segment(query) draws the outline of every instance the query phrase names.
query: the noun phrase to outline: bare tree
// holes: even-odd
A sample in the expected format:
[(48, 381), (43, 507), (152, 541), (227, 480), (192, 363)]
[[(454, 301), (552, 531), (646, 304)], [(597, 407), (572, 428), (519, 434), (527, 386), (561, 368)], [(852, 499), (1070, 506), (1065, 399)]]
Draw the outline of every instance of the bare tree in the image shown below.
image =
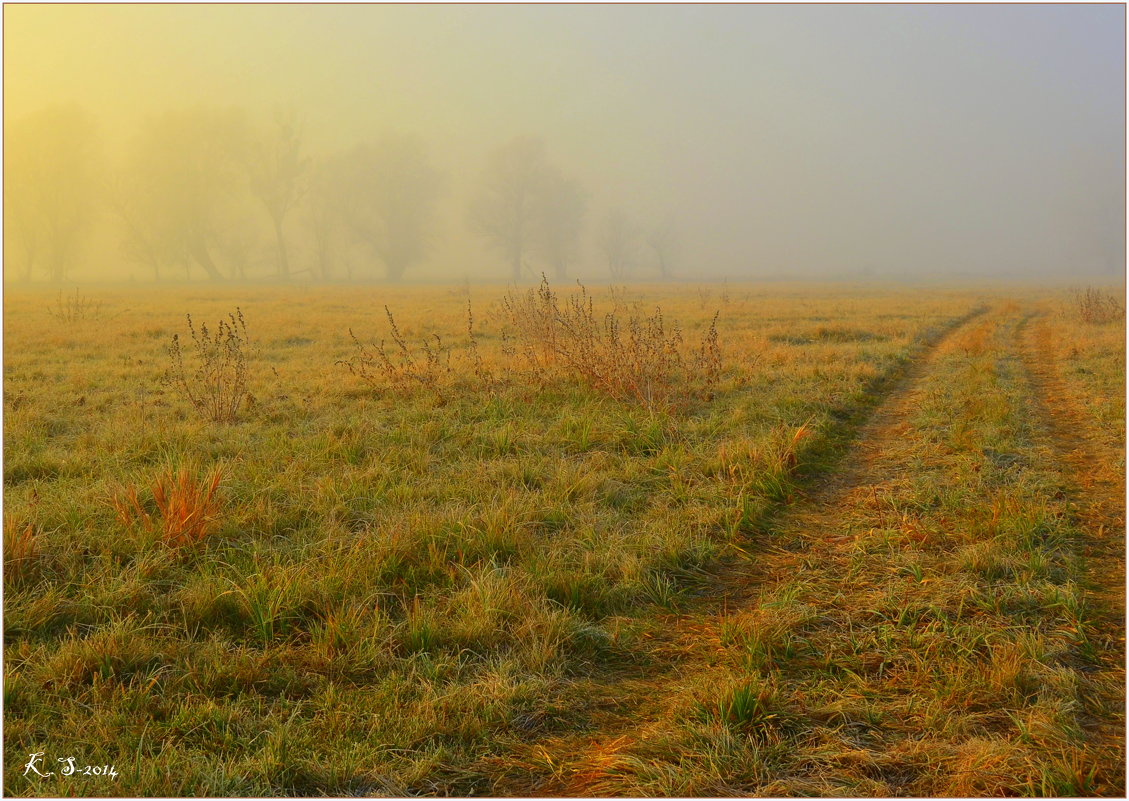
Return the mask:
[(131, 160), (134, 182), (146, 205), (142, 224), (150, 237), (162, 243), (160, 250), (171, 253), (184, 253), (214, 281), (224, 280), (224, 276), (213, 255), (226, 212), (239, 200), (239, 190), (244, 189), (240, 164), (244, 159), (246, 131), (242, 114), (235, 109), (197, 108), (172, 112), (148, 121), (136, 143)]
[(162, 279), (162, 269), (166, 264), (184, 261), (177, 258), (175, 239), (159, 229), (163, 222), (151, 212), (156, 208), (153, 198), (147, 196), (146, 190), (152, 188), (138, 179), (137, 172), (127, 169), (115, 174), (108, 183), (106, 196), (110, 208), (121, 224), (121, 246), (123, 254), (128, 260), (139, 264), (152, 271), (154, 280), (159, 283)]
[(442, 175), (429, 164), (423, 144), (416, 136), (386, 136), (374, 145), (360, 145), (343, 158), (336, 159), (330, 168), (333, 205), (350, 231), (369, 246), (384, 263), (387, 279), (399, 282), (407, 270), (419, 262), (426, 255), (437, 202), (443, 185)]
[(260, 201), (270, 218), (274, 232), (277, 251), (277, 275), (286, 281), (291, 274), (283, 228), (286, 217), (298, 202), (305, 189), (305, 182), (309, 161), (302, 153), (302, 140), (299, 126), (293, 114), (277, 112), (269, 130), (256, 137), (246, 152), (246, 165), (251, 193)]
[(609, 271), (613, 280), (618, 281), (625, 280), (634, 268), (637, 257), (636, 241), (637, 236), (635, 227), (623, 211), (616, 208), (604, 218), (597, 234), (598, 244), (607, 261)]
[(4, 146), (5, 177), (4, 181), (6, 252), (19, 255), (13, 263), (22, 264), (22, 277), (29, 280), (36, 268), (42, 267), (51, 281), (63, 281), (75, 265), (82, 239), (94, 215), (94, 195), (100, 163), (100, 152), (93, 119), (81, 107), (70, 105), (49, 108), (14, 122), (6, 130)]
[(505, 257), (511, 269), (512, 280), (521, 281), (525, 259), (534, 241), (538, 199), (543, 187), (548, 167), (544, 143), (539, 137), (522, 136), (514, 139), (491, 154), (476, 194), (469, 209), (468, 220), (471, 226)]
[(586, 203), (585, 194), (578, 183), (565, 177), (555, 169), (551, 168), (546, 171), (535, 199), (539, 251), (552, 268), (557, 280), (567, 279), (568, 269), (579, 253), (581, 232)]
[(667, 218), (650, 229), (646, 236), (646, 242), (654, 254), (660, 274), (663, 278), (669, 278), (680, 253), (680, 241), (677, 229), (672, 219)]

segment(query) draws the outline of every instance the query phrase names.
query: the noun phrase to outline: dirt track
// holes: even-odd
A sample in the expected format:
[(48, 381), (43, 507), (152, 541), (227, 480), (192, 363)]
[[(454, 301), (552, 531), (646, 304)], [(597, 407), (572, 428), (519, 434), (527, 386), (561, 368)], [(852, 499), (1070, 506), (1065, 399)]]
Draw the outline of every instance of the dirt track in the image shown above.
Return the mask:
[[(928, 372), (939, 355), (972, 337), (982, 339), (991, 324), (979, 310), (923, 346), (896, 376), (891, 376), (878, 403), (855, 433), (855, 441), (837, 469), (820, 479), (771, 523), (771, 533), (748, 544), (749, 559), (730, 564), (715, 575), (711, 587), (691, 610), (671, 618), (654, 642), (654, 651), (663, 657), (664, 666), (641, 677), (627, 677), (592, 689), (592, 733), (533, 744), (524, 756), (534, 778), (504, 779), (497, 788), (499, 793), (521, 795), (599, 796), (617, 793), (615, 774), (630, 767), (630, 754), (673, 720), (685, 716), (690, 700), (681, 690), (717, 670), (723, 623), (729, 615), (754, 607), (778, 585), (788, 582), (806, 562), (820, 559), (820, 551), (837, 551), (852, 538), (839, 535), (846, 512), (860, 494), (875, 497), (897, 469), (888, 462), (892, 444), (904, 438), (907, 417), (920, 391), (920, 378)], [(830, 616), (823, 623), (834, 626)]]
[[(924, 348), (889, 383), (840, 464), (779, 514), (747, 547), (749, 558), (728, 564), (687, 612), (673, 616), (653, 635), (650, 668), (590, 685), (588, 732), (544, 740), (521, 751), (516, 762), (529, 768), (520, 777), (511, 772), (496, 778), (496, 793), (580, 796), (624, 794), (632, 789), (622, 778), (655, 761), (670, 762), (668, 734), (693, 712), (702, 687), (721, 686), (732, 669), (724, 659), (727, 620), (744, 615), (752, 620), (801, 574), (806, 583), (800, 599), (813, 614), (803, 625), (805, 641), (828, 664), (846, 663), (874, 688), (883, 688), (885, 671), (908, 670), (904, 654), (873, 649), (860, 657), (835, 655), (847, 632), (876, 626), (866, 616), (890, 600), (872, 581), (881, 559), (862, 572), (853, 568), (867, 525), (890, 516), (908, 486), (915, 456), (905, 441), (914, 437), (911, 420), (922, 403), (938, 359), (948, 354), (996, 358), (1017, 365), (1016, 381), (1037, 419), (1032, 427), (1055, 458), (1077, 527), (1085, 533), (1080, 556), (1085, 562), (1087, 603), (1092, 612), (1089, 637), (1100, 656), (1100, 674), (1078, 692), (1085, 708), (1078, 716), (1088, 744), (1100, 757), (1103, 794), (1118, 784), (1116, 765), (1125, 766), (1124, 720), (1108, 710), (1124, 708), (1124, 480), (1116, 454), (1103, 452), (1096, 440), (1086, 436), (1088, 421), (1057, 374), (1047, 326), (1012, 305), (963, 321)], [(974, 739), (966, 748), (958, 738), (916, 745), (912, 724), (903, 723), (900, 730), (861, 738), (833, 722), (820, 723), (820, 712), (804, 708), (814, 753), (829, 756), (800, 759), (794, 776), (758, 786), (756, 792), (774, 795), (822, 794), (830, 787), (850, 788), (863, 795), (952, 793), (963, 795), (993, 794), (1009, 784), (991, 785), (994, 774), (985, 767), (998, 757)], [(944, 572), (949, 546), (912, 514), (901, 510), (901, 537), (919, 541), (922, 562)], [(1120, 698), (1109, 698), (1111, 685), (1121, 687)]]
[[(1046, 438), (1054, 454), (1075, 522), (1083, 537), (1081, 550), (1091, 622), (1087, 635), (1095, 645), (1094, 652), (1106, 681), (1093, 681), (1091, 687), (1120, 686), (1117, 698), (1093, 698), (1092, 708), (1125, 708), (1125, 475), (1119, 467), (1125, 456), (1108, 449), (1093, 433), (1093, 421), (1061, 376), (1053, 344), (1054, 331), (1043, 316), (1037, 316), (1020, 328), (1018, 344), (1039, 416), (1045, 425)], [(1114, 718), (1093, 713), (1086, 721), (1098, 747), (1112, 749), (1116, 760), (1125, 765), (1125, 716)]]

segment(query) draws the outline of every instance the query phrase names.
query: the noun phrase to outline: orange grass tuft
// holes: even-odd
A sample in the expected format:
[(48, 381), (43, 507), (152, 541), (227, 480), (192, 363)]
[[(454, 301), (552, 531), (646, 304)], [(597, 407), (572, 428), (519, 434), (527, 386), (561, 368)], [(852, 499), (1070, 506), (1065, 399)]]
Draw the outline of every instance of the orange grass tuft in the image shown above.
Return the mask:
[(222, 477), (222, 468), (217, 466), (201, 479), (197, 479), (189, 470), (183, 468), (178, 471), (168, 470), (153, 482), (151, 493), (157, 514), (150, 514), (141, 503), (136, 489), (131, 487), (112, 501), (120, 521), (125, 525), (139, 524), (148, 532), (159, 535), (163, 542), (173, 548), (199, 543), (211, 533), (219, 512), (218, 488)]
[(9, 575), (16, 577), (23, 575), (31, 563), (38, 557), (40, 550), (38, 537), (33, 524), (29, 522), (25, 525), (9, 518), (4, 521), (3, 542), (3, 558), (5, 568)]

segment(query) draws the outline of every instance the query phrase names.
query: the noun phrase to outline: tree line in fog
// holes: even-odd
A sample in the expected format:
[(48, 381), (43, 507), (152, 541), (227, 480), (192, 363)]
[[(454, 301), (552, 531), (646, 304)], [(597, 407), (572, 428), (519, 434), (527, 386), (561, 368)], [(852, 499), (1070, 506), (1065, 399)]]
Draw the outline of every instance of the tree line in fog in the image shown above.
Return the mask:
[[(543, 273), (559, 280), (568, 279), (584, 252), (616, 282), (636, 276), (667, 277), (678, 269), (679, 239), (672, 219), (644, 221), (617, 207), (596, 214), (585, 187), (551, 156), (540, 137), (518, 136), (486, 153), (465, 199), (452, 198), (450, 176), (440, 169), (419, 136), (386, 134), (334, 153), (312, 153), (297, 115), (279, 112), (259, 121), (237, 108), (192, 107), (149, 117), (112, 156), (101, 140), (95, 118), (79, 106), (53, 107), (8, 124), (5, 139), (5, 258), (8, 280), (64, 282), (88, 260), (98, 231), (125, 268), (112, 273), (156, 280), (317, 280), (403, 280), (426, 259), (446, 226), (459, 225), (492, 255), (499, 269), (516, 281)], [(466, 205), (453, 219), (440, 213), (444, 203)]]

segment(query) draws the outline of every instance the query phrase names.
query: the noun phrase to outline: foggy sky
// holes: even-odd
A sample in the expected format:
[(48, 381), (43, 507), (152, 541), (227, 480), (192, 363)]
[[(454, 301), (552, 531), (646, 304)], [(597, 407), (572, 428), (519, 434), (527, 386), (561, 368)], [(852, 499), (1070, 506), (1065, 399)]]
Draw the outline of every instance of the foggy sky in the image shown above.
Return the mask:
[[(1120, 5), (780, 6), (192, 6), (7, 5), (4, 9), (5, 124), (49, 105), (74, 101), (94, 112), (109, 150), (121, 149), (146, 116), (192, 104), (238, 105), (257, 112), (283, 106), (299, 113), (311, 152), (342, 150), (386, 132), (419, 133), (436, 165), (449, 176), (435, 247), (412, 279), (505, 278), (505, 268), (465, 225), (465, 202), (492, 149), (520, 134), (542, 135), (553, 161), (583, 184), (589, 195), (588, 230), (607, 210), (620, 207), (642, 223), (674, 218), (684, 239), (681, 278), (835, 275), (1110, 276), (1124, 268), (1125, 12)], [(597, 276), (602, 266), (588, 236), (577, 273)], [(115, 261), (107, 257), (76, 277), (121, 275)]]

